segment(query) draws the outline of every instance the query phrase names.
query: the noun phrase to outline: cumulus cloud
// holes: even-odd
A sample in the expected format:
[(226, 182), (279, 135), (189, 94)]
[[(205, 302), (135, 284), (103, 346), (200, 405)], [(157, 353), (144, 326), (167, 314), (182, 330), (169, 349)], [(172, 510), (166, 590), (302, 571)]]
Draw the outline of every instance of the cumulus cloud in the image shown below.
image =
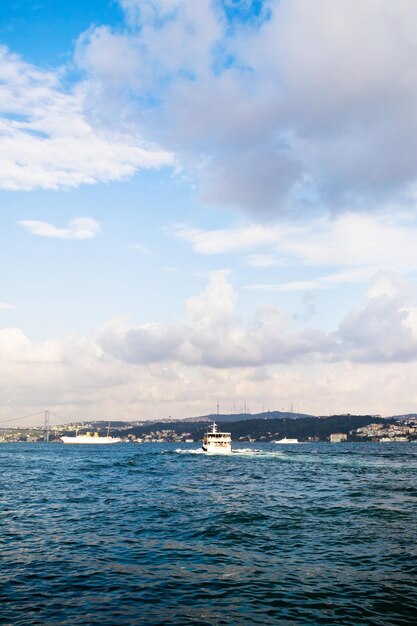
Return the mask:
[(100, 344), (104, 350), (116, 358), (137, 364), (177, 361), (186, 365), (197, 365), (218, 368), (258, 367), (273, 364), (309, 361), (394, 362), (417, 359), (417, 307), (413, 300), (411, 287), (405, 296), (403, 281), (397, 277), (386, 273), (380, 273), (371, 281), (375, 285), (388, 285), (386, 291), (375, 291), (376, 287), (371, 286), (367, 297), (361, 306), (347, 314), (336, 329), (328, 332), (307, 327), (297, 331), (293, 328), (289, 317), (280, 309), (273, 307), (260, 307), (247, 322), (243, 320), (236, 313), (237, 295), (223, 272), (216, 272), (211, 275), (208, 285), (202, 293), (189, 299), (186, 304), (186, 318), (180, 322), (167, 325), (154, 323), (133, 327), (115, 322), (103, 329), (100, 338)]
[(126, 178), (141, 168), (161, 167), (175, 162), (200, 181), (200, 192), (207, 201), (249, 209), (253, 212), (272, 214), (316, 210), (317, 206), (371, 209), (393, 198), (397, 203), (411, 200), (416, 181), (417, 150), (413, 140), (417, 127), (413, 103), (417, 96), (416, 52), (412, 27), (417, 17), (417, 8), (413, 0), (371, 0), (352, 10), (350, 1), (317, 0), (314, 5), (307, 0), (271, 0), (260, 4), (257, 12), (252, 3), (170, 0), (119, 0), (126, 14), (126, 29), (113, 30), (108, 26), (93, 27), (79, 37), (74, 58), (87, 77), (69, 89), (64, 86), (64, 72), (45, 71), (25, 62), (2, 46), (0, 50), (0, 188), (11, 189), (56, 188)]
[(0, 48), (0, 188), (12, 190), (29, 190), (37, 188), (51, 189), (76, 187), (84, 183), (90, 184), (102, 181), (119, 180), (132, 175), (140, 168), (158, 168), (172, 163), (172, 155), (144, 141), (136, 128), (107, 128), (86, 115), (86, 96), (81, 83), (70, 91), (63, 87), (62, 73), (42, 70), (23, 61), (4, 47)]
[(23, 220), (18, 223), (31, 233), (35, 235), (52, 238), (63, 239), (90, 239), (95, 237), (101, 232), (101, 226), (97, 221), (91, 218), (83, 217), (71, 219), (66, 227), (60, 228), (46, 222), (33, 220)]
[[(208, 2), (190, 3), (183, 0), (119, 0), (127, 15), (128, 27), (124, 33), (103, 27), (90, 29), (78, 42), (77, 61), (88, 73), (92, 92), (108, 93), (120, 107), (120, 93), (130, 94), (125, 109), (133, 112), (147, 133), (181, 156), (182, 162), (201, 182), (201, 192), (207, 201), (243, 207), (257, 213), (307, 210), (323, 203), (333, 207), (375, 208), (390, 197), (403, 202), (415, 180), (417, 151), (414, 139), (417, 129), (414, 105), (417, 95), (416, 53), (413, 26), (417, 18), (417, 6), (413, 0), (370, 0), (353, 9), (350, 1), (269, 0), (259, 4), (262, 10), (255, 12), (253, 3)], [(123, 67), (113, 60), (123, 55)]]
[(351, 361), (380, 362), (404, 362), (417, 360), (417, 307), (415, 303), (416, 286), (399, 276), (384, 272), (379, 272), (370, 282), (366, 298), (362, 306), (349, 312), (341, 322), (338, 329), (338, 342), (343, 355)]
[(396, 298), (386, 295), (382, 295), (370, 299), (363, 308), (349, 313), (339, 326), (339, 339), (345, 355), (350, 361), (364, 361), (368, 362), (383, 361), (402, 361), (415, 360), (417, 355), (417, 337), (407, 322), (409, 315), (407, 308), (401, 305)]

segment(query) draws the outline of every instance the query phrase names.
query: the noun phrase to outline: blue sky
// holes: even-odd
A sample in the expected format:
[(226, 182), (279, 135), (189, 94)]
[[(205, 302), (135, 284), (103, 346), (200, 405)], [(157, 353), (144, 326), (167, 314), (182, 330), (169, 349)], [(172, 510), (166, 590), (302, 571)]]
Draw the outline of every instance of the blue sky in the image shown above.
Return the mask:
[(223, 411), (245, 402), (252, 411), (294, 406), (313, 414), (349, 412), (388, 414), (414, 411), (417, 399), (413, 383), (417, 367), (416, 247), (417, 69), (414, 30), (417, 8), (412, 0), (372, 0), (354, 10), (348, 0), (257, 0), (123, 0), (61, 3), (53, 0), (15, 0), (0, 7), (0, 231), (2, 237), (0, 275), (0, 414), (4, 419), (48, 408), (68, 418), (131, 419), (194, 415), (214, 411), (218, 398)]

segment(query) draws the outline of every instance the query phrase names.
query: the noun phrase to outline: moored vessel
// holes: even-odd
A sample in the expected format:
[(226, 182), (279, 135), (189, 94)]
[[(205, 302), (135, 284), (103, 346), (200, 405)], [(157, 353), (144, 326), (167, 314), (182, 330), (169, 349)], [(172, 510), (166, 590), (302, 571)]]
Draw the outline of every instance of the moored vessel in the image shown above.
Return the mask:
[(296, 444), (301, 443), (295, 438), (288, 438), (284, 437), (283, 439), (273, 441), (273, 443), (278, 444)]
[(107, 436), (100, 436), (98, 432), (95, 432), (92, 434), (88, 432), (84, 434), (78, 434), (79, 430), (78, 428), (76, 429), (75, 436), (61, 436), (61, 440), (62, 440), (64, 444), (112, 444), (121, 442), (120, 438), (110, 436), (109, 433), (110, 425), (107, 430)]
[(216, 422), (213, 422), (211, 428), (207, 430), (203, 437), (202, 448), (204, 452), (211, 454), (231, 454), (231, 433), (227, 432), (219, 432)]

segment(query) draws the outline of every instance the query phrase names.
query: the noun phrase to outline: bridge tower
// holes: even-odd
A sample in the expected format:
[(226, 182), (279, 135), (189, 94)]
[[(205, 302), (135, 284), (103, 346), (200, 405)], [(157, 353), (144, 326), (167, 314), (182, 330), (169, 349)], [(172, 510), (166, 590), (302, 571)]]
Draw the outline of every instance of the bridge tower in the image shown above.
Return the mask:
[(49, 442), (50, 431), (50, 427), (49, 410), (45, 410), (44, 427), (43, 436), (44, 434), (44, 442)]

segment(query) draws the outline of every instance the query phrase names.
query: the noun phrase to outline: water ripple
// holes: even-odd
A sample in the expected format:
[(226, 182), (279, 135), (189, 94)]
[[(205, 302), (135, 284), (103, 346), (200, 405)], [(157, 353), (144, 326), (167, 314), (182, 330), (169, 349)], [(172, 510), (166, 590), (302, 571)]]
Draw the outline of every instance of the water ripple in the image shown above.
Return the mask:
[(0, 521), (1, 525), (0, 623), (20, 626), (39, 624), (85, 625), (208, 624), (218, 625), (273, 624), (380, 626), (411, 624), (417, 611), (415, 584), (417, 573), (417, 446), (404, 444), (308, 445), (285, 449), (272, 444), (241, 447), (230, 457), (208, 457), (199, 453), (197, 446), (151, 445), (122, 445), (103, 448), (36, 444), (3, 444), (0, 449), (1, 493)]

